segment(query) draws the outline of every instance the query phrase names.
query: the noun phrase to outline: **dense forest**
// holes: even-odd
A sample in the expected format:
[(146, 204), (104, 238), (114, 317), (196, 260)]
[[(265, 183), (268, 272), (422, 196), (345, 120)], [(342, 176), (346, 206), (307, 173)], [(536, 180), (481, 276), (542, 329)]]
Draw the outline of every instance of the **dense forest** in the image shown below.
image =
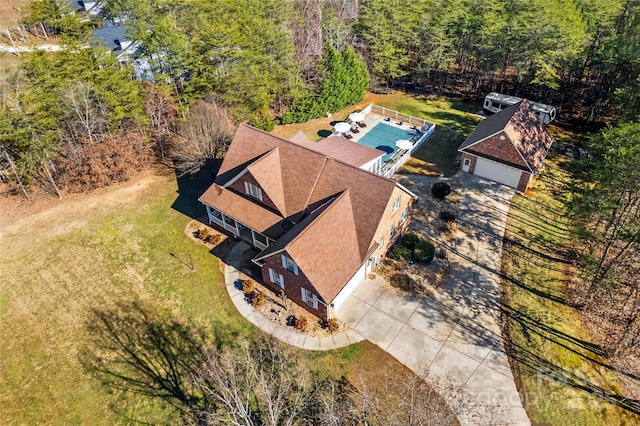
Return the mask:
[[(600, 345), (603, 357), (633, 359), (627, 371), (637, 379), (640, 353), (640, 288), (638, 284), (640, 243), (640, 0), (416, 0), (409, 2), (390, 0), (101, 0), (103, 17), (72, 12), (66, 0), (34, 0), (22, 10), (21, 25), (61, 46), (59, 51), (34, 50), (21, 55), (19, 66), (3, 77), (0, 88), (0, 185), (29, 199), (36, 187), (60, 196), (66, 192), (83, 192), (128, 179), (132, 174), (158, 163), (171, 164), (179, 175), (199, 171), (208, 159), (221, 159), (238, 123), (245, 122), (268, 131), (278, 124), (303, 122), (360, 102), (368, 89), (391, 88), (479, 101), (491, 90), (549, 103), (558, 109), (557, 123), (585, 137), (575, 141), (586, 154), (572, 163), (572, 188), (562, 188), (569, 200), (572, 240), (570, 254), (580, 274), (580, 291), (571, 304), (581, 311), (597, 311), (608, 340)], [(91, 42), (93, 31), (108, 22), (120, 22), (137, 48), (135, 55), (116, 57), (111, 50)], [(201, 378), (201, 385), (218, 386), (211, 374), (227, 370), (211, 364)], [(140, 62), (148, 65), (148, 79), (138, 79)], [(120, 321), (106, 312), (101, 321)], [(97, 351), (93, 360), (98, 365), (104, 360)], [(353, 401), (342, 398), (349, 410)], [(599, 306), (611, 307), (600, 314)]]
[[(496, 90), (542, 101), (558, 107), (560, 122), (596, 127), (621, 121), (636, 121), (640, 108), (640, 7), (636, 0), (561, 0), (554, 2), (535, 0), (492, 0), (481, 2), (465, 0), (418, 0), (411, 2), (380, 0), (147, 0), (103, 0), (103, 16), (99, 19), (71, 13), (67, 2), (59, 0), (35, 0), (23, 11), (22, 24), (56, 35), (64, 50), (57, 52), (36, 51), (24, 56), (18, 72), (5, 79), (0, 116), (0, 157), (4, 179), (26, 194), (28, 186), (36, 181), (55, 193), (61, 184), (66, 190), (85, 190), (119, 180), (155, 160), (189, 153), (195, 124), (207, 108), (197, 104), (207, 103), (231, 122), (243, 121), (268, 130), (276, 124), (305, 121), (359, 101), (369, 87), (388, 86), (481, 99), (487, 91)], [(103, 25), (103, 18), (124, 21), (127, 37), (138, 43), (137, 56), (118, 62), (108, 50), (89, 43), (92, 29)], [(135, 79), (134, 62), (136, 58), (150, 64), (154, 83)], [(219, 155), (229, 134), (211, 128), (217, 148), (205, 150), (204, 156)], [(186, 170), (200, 163), (190, 158)]]

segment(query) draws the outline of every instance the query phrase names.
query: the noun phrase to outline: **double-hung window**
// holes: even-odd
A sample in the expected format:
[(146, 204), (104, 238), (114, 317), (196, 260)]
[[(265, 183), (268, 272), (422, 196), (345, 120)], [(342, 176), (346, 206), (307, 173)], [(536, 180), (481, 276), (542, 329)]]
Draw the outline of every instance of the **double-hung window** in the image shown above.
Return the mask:
[(403, 222), (407, 219), (408, 215), (408, 207), (405, 207), (405, 208), (402, 213), (401, 222)]
[(263, 197), (261, 188), (249, 182), (245, 181), (244, 184), (245, 188), (245, 192), (249, 195), (262, 201)]
[(281, 256), (282, 264), (283, 268), (295, 274), (296, 275), (298, 275), (298, 267), (296, 263), (290, 258), (284, 255)]
[(313, 293), (301, 287), (302, 297), (303, 300), (310, 306), (316, 309), (318, 308), (318, 301), (317, 296)]
[(396, 212), (399, 208), (400, 204), (400, 197), (398, 197), (394, 202), (392, 208), (392, 214)]
[(393, 237), (395, 234), (395, 224), (391, 224), (390, 231), (390, 238), (394, 238)]
[(284, 289), (284, 279), (282, 274), (277, 273), (274, 269), (270, 268), (269, 269), (269, 273), (270, 281), (277, 285), (279, 287), (283, 289)]

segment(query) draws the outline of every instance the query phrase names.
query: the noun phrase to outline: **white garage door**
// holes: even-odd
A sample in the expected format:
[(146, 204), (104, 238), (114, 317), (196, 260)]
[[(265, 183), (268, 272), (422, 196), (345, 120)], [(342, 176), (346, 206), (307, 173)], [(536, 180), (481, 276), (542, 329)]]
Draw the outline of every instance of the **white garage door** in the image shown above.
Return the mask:
[(517, 188), (522, 171), (493, 161), (478, 157), (476, 163), (474, 174), (512, 187)]
[(366, 266), (367, 262), (365, 262), (347, 284), (340, 292), (335, 298), (333, 302), (334, 306), (334, 312), (338, 312), (343, 306), (346, 301), (356, 288), (365, 280), (366, 276)]

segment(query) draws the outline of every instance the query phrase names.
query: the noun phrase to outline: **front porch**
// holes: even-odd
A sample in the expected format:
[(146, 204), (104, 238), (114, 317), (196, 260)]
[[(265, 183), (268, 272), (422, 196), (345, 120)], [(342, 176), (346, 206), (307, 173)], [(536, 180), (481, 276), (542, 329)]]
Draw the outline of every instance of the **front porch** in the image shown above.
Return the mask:
[(210, 224), (214, 224), (231, 233), (235, 238), (239, 238), (249, 243), (254, 247), (262, 251), (275, 241), (274, 240), (242, 223), (241, 222), (226, 214), (205, 204), (208, 218)]

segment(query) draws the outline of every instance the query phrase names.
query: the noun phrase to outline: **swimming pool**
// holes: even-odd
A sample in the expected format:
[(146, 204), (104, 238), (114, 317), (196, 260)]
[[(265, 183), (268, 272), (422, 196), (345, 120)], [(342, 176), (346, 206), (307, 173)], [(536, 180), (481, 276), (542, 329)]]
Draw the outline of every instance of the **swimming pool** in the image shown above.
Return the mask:
[(414, 134), (412, 131), (406, 130), (396, 125), (392, 124), (379, 123), (374, 127), (358, 141), (358, 143), (383, 151), (385, 154), (382, 159), (383, 164), (389, 160), (389, 159), (399, 148), (395, 145), (396, 141), (404, 139), (409, 140)]

